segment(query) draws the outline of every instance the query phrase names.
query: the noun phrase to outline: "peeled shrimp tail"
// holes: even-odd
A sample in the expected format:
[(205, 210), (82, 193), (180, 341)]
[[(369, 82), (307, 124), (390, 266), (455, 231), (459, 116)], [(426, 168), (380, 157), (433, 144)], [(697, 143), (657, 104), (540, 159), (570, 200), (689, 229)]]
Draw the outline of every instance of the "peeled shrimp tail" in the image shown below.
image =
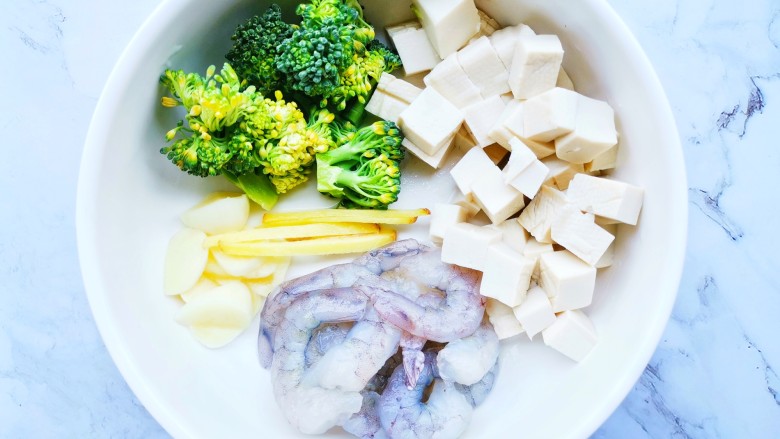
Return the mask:
[(406, 378), (406, 384), (408, 388), (415, 388), (425, 364), (425, 356), (422, 351), (426, 341), (424, 338), (418, 337), (405, 332), (402, 335), (400, 345), (402, 349), (403, 364)]

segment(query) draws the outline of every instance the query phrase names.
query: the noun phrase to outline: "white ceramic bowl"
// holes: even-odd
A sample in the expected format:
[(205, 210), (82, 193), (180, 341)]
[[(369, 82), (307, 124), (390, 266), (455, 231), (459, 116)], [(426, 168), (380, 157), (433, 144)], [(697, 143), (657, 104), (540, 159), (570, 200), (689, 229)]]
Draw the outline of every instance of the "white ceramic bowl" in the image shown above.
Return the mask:
[[(174, 113), (159, 106), (158, 76), (166, 66), (202, 72), (210, 64), (221, 65), (234, 25), (265, 7), (255, 0), (166, 0), (145, 23), (121, 57), (109, 79), (96, 110), (84, 149), (79, 185), (77, 215), (78, 241), (84, 282), (96, 322), (113, 359), (137, 396), (164, 428), (176, 437), (296, 437), (273, 402), (268, 373), (258, 365), (255, 349), (256, 325), (228, 347), (213, 351), (200, 346), (172, 319), (179, 304), (161, 294), (162, 262), (167, 240), (179, 227), (177, 216), (214, 188), (227, 186), (217, 180), (202, 180), (180, 172), (158, 153), (165, 131), (174, 124)], [(651, 66), (630, 32), (604, 0), (485, 0), (479, 5), (504, 25), (525, 22), (538, 32), (559, 34), (566, 50), (564, 65), (581, 93), (607, 100), (616, 111), (621, 140), (618, 168), (613, 176), (646, 188), (645, 204), (638, 227), (620, 229), (614, 266), (600, 273), (593, 305), (587, 309), (600, 335), (599, 344), (583, 362), (575, 364), (537, 341), (533, 344), (521, 336), (503, 346), (499, 379), (491, 396), (476, 411), (466, 437), (586, 438), (608, 417), (632, 387), (654, 350), (673, 306), (683, 261), (687, 215), (684, 164), (676, 128), (663, 90)], [(420, 166), (409, 170), (400, 206), (426, 205), (436, 197), (446, 198), (453, 189), (445, 174), (427, 172)], [(367, 14), (378, 29), (409, 16), (408, 0), (388, 2), (366, 1)], [(312, 206), (323, 202), (312, 191), (298, 191), (279, 208)], [(403, 230), (406, 235), (424, 235), (423, 225)], [(312, 268), (311, 264), (298, 267), (293, 275)]]

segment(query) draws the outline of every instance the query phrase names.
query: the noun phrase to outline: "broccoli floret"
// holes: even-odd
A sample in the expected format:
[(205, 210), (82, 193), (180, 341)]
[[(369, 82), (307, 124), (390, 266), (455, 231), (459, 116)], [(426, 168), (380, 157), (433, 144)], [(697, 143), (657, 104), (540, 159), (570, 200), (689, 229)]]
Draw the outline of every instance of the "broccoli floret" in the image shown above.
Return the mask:
[(356, 207), (386, 209), (388, 205), (396, 201), (400, 190), (400, 163), (404, 156), (404, 151), (401, 145), (403, 138), (395, 123), (386, 121), (379, 121), (353, 132), (347, 127), (337, 124), (331, 128), (336, 137), (346, 141), (333, 150), (317, 155), (317, 184), (320, 192), (340, 199), (340, 204), (345, 207)]
[[(162, 104), (167, 107), (183, 106), (187, 113), (185, 117), (187, 125), (181, 120), (177, 126), (166, 134), (166, 139), (174, 142), (160, 151), (182, 170), (202, 177), (221, 174), (224, 169), (236, 173), (243, 173), (258, 166), (251, 154), (252, 146), (245, 138), (233, 137), (239, 121), (253, 110), (253, 102), (256, 96), (255, 88), (240, 82), (230, 65), (226, 63), (220, 73), (215, 75), (215, 66), (210, 66), (204, 78), (193, 72), (188, 74), (181, 71), (166, 70), (161, 77), (161, 83), (170, 90), (171, 96), (162, 97)], [(175, 139), (180, 132), (184, 137)]]
[(226, 57), (239, 75), (255, 86), (263, 93), (271, 92), (282, 89), (285, 79), (282, 74), (277, 68), (276, 61), (281, 52), (282, 43), (293, 34), (293, 26), (283, 21), (280, 7), (273, 3), (264, 14), (253, 17), (246, 22), (238, 26), (231, 38), (234, 43)]

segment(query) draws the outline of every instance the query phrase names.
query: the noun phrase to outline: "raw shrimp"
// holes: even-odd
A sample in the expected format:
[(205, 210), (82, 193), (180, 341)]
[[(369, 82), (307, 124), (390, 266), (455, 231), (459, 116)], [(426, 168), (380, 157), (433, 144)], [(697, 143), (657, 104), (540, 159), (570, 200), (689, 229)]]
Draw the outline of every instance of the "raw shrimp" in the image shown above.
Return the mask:
[(499, 340), (492, 326), (487, 318), (483, 318), (481, 325), (472, 335), (450, 342), (438, 352), (436, 361), (439, 374), (443, 379), (466, 385), (471, 385), (480, 381), (496, 363), (499, 353)]
[(462, 393), (466, 397), (473, 407), (480, 405), (487, 397), (490, 391), (492, 390), (498, 370), (498, 361), (496, 361), (489, 371), (485, 375), (481, 380), (476, 383), (471, 385), (455, 384), (456, 389)]
[(397, 353), (389, 358), (383, 366), (368, 383), (362, 392), (363, 398), (363, 403), (359, 412), (350, 417), (342, 426), (346, 431), (358, 437), (365, 439), (386, 439), (387, 436), (381, 426), (378, 416), (377, 407), (380, 395), (384, 390), (391, 375), (398, 365), (402, 362), (401, 354)]
[(265, 368), (269, 368), (274, 352), (273, 340), (275, 333), (284, 315), (286, 309), (299, 295), (316, 290), (351, 287), (361, 279), (375, 279), (376, 275), (364, 267), (351, 263), (346, 263), (332, 266), (289, 281), (282, 284), (273, 291), (266, 300), (261, 313), (261, 320), (258, 339), (258, 349), (261, 365)]
[[(402, 439), (437, 438), (441, 439), (456, 438), (466, 429), (471, 418), (473, 407), (468, 397), (452, 383), (435, 377), (435, 353), (429, 350), (425, 354), (424, 368), (415, 387), (410, 389), (406, 386), (405, 373), (402, 365), (396, 368), (379, 400), (377, 411), (382, 427), (391, 439)], [(433, 389), (426, 403), (422, 402), (424, 391), (433, 382)]]
[[(355, 323), (341, 343), (332, 346), (306, 373), (304, 384), (311, 386), (318, 386), (328, 389), (336, 389), (350, 391), (360, 391), (382, 367), (391, 356), (397, 352), (401, 335), (401, 331), (393, 325), (382, 320), (373, 308), (369, 307), (363, 318)], [(355, 290), (363, 294), (369, 287), (355, 286)]]
[(363, 398), (359, 392), (326, 389), (316, 386), (309, 387), (302, 384), (305, 371), (306, 351), (314, 330), (324, 323), (344, 322), (360, 320), (364, 316), (369, 303), (367, 297), (351, 288), (336, 288), (338, 289), (318, 290), (300, 294), (287, 308), (279, 324), (273, 344), (275, 350), (271, 364), (271, 374), (275, 397), (281, 409), (290, 423), (300, 431), (307, 434), (318, 434), (344, 422), (353, 414), (360, 410)]
[(346, 323), (324, 323), (315, 329), (305, 351), (305, 367), (308, 368), (321, 359), (324, 354), (332, 347), (342, 342), (346, 337), (353, 324), (350, 322)]
[[(402, 292), (391, 292), (381, 289), (375, 289), (371, 295), (374, 302), (374, 307), (384, 319), (415, 336), (438, 342), (449, 342), (472, 334), (480, 324), (484, 313), (484, 299), (479, 293), (480, 276), (478, 272), (441, 262), (441, 250), (428, 248), (416, 255), (404, 258), (396, 268), (382, 275), (384, 280), (406, 280), (403, 285), (397, 285), (396, 289)], [(418, 303), (416, 299), (421, 295), (421, 285), (428, 286), (425, 295), (440, 293), (442, 297), (435, 307), (425, 303)]]
[(417, 241), (413, 239), (406, 239), (391, 243), (385, 246), (366, 253), (354, 261), (355, 264), (365, 267), (377, 275), (395, 268), (407, 257), (416, 255), (423, 251), (429, 249), (429, 247), (422, 245)]

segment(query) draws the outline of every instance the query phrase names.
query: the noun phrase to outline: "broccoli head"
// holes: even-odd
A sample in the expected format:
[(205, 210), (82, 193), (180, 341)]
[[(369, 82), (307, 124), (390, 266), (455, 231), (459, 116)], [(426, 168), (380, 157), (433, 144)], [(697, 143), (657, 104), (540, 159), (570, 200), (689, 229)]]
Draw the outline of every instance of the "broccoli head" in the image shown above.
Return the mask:
[(349, 128), (338, 125), (332, 127), (335, 137), (346, 141), (333, 150), (317, 155), (317, 183), (319, 192), (341, 199), (340, 204), (346, 207), (356, 207), (386, 209), (388, 205), (396, 201), (400, 190), (400, 163), (405, 155), (401, 143), (403, 136), (393, 122), (379, 121), (353, 132)]
[(281, 54), (282, 43), (293, 34), (293, 26), (283, 21), (280, 7), (273, 3), (264, 14), (252, 17), (246, 22), (238, 26), (232, 37), (233, 46), (225, 56), (239, 75), (255, 86), (263, 93), (271, 92), (282, 89), (285, 79), (276, 66), (277, 57)]

